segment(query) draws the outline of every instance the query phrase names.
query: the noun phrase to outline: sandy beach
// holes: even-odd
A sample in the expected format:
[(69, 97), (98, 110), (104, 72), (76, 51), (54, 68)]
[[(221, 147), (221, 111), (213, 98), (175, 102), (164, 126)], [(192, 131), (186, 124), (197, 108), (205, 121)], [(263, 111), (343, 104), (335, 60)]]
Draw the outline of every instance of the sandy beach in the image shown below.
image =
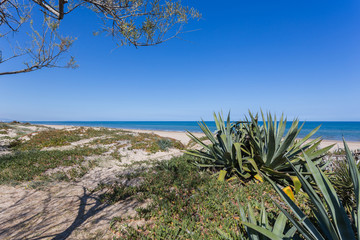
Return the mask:
[[(149, 133), (153, 133), (163, 137), (166, 137), (173, 138), (180, 141), (185, 144), (189, 143), (190, 138), (188, 136), (186, 132), (167, 131), (149, 130), (143, 130), (125, 129), (128, 131), (138, 132)], [(331, 150), (335, 150), (338, 149), (343, 148), (343, 143), (342, 141), (332, 140), (322, 140), (320, 147), (322, 148), (335, 144)], [(360, 142), (348, 141), (347, 142), (348, 145), (351, 150), (356, 150), (360, 149)], [(193, 133), (195, 136), (200, 137), (204, 136), (204, 134), (196, 132), (197, 133)]]
[[(132, 129), (122, 129), (124, 130), (137, 133), (153, 133), (163, 137), (172, 138), (181, 141), (185, 146), (190, 140), (186, 132), (176, 131), (168, 131), (154, 130)], [(331, 149), (332, 151), (343, 148), (343, 142), (338, 140), (331, 140), (323, 139), (320, 145), (321, 148), (323, 148), (334, 144), (333, 148)], [(360, 150), (360, 142), (351, 141), (347, 141), (347, 143), (350, 149), (354, 151), (355, 150)], [(74, 128), (77, 126), (61, 125), (42, 125), (44, 126), (53, 128), (58, 129), (70, 128)], [(194, 132), (193, 134), (198, 137), (200, 137), (204, 136), (204, 134), (199, 132)]]

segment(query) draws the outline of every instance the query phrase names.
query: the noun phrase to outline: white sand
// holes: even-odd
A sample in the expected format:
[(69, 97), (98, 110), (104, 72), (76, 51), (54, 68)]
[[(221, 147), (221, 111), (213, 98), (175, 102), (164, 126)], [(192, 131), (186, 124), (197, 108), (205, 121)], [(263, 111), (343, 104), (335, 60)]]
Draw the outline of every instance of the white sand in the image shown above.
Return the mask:
[[(138, 133), (153, 133), (158, 135), (164, 137), (172, 138), (180, 141), (184, 144), (186, 145), (190, 140), (186, 132), (176, 131), (171, 131), (151, 130), (129, 129), (121, 129), (128, 131)], [(342, 141), (334, 140), (326, 140), (326, 139), (321, 142), (320, 147), (322, 148), (330, 145), (335, 144), (333, 148), (330, 150), (335, 150), (341, 148), (343, 148), (343, 143)], [(350, 150), (360, 150), (360, 142), (348, 141), (347, 140), (348, 147), (349, 145)], [(58, 125), (45, 125), (45, 126), (54, 128), (59, 129), (65, 129), (63, 128), (69, 129), (74, 128), (74, 126)], [(203, 135), (205, 134), (198, 132), (194, 132), (196, 133), (192, 133), (197, 137), (205, 136)]]
[[(322, 141), (320, 145), (321, 148), (334, 144), (336, 145), (331, 149), (333, 151), (339, 149), (343, 149), (344, 147), (343, 143), (342, 141), (330, 140), (322, 140)], [(360, 142), (348, 141), (346, 141), (347, 144), (351, 151), (352, 150), (360, 150)]]
[[(152, 133), (158, 135), (162, 137), (171, 138), (175, 139), (181, 142), (186, 145), (190, 140), (186, 132), (174, 131), (169, 131), (151, 130), (147, 130), (129, 129), (122, 129), (124, 130), (132, 132), (141, 133)], [(202, 133), (200, 133), (196, 132), (198, 133), (192, 133), (197, 137), (201, 137), (205, 135)]]
[[(151, 130), (136, 130), (126, 129), (127, 131), (140, 132), (149, 133), (153, 133), (163, 137), (166, 137), (173, 138), (180, 141), (185, 144), (189, 143), (190, 138), (188, 136), (186, 132), (167, 131)], [(334, 147), (330, 150), (335, 150), (341, 148), (343, 148), (343, 143), (342, 141), (332, 140), (322, 140), (320, 147), (323, 148), (330, 145), (335, 144)], [(350, 150), (360, 150), (360, 142), (347, 141), (348, 147), (349, 145)], [(198, 133), (192, 133), (197, 137), (201, 137), (205, 135), (202, 133), (196, 132)]]

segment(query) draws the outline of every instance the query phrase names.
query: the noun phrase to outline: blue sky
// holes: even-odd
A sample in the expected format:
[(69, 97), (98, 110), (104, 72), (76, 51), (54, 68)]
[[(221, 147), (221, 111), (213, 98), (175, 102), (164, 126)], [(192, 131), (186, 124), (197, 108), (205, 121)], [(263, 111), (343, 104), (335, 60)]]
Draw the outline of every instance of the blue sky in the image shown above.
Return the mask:
[[(93, 36), (92, 32), (98, 29), (98, 23), (94, 15), (88, 11), (78, 11), (65, 17), (61, 26), (68, 33), (78, 38), (71, 51), (80, 66), (77, 70), (63, 69), (46, 69), (31, 73), (0, 77), (0, 119), (35, 120), (186, 120), (212, 119), (212, 111), (231, 111), (233, 120), (240, 118), (250, 109), (257, 112), (260, 108), (279, 114), (283, 112), (290, 118), (298, 117), (302, 120), (360, 121), (360, 27), (360, 4), (358, 0), (340, 1), (290, 1), (274, 0), (244, 1), (184, 1), (185, 4), (196, 7), (203, 15), (203, 19), (189, 24), (187, 30), (199, 29), (199, 31), (183, 34), (184, 41), (175, 39), (157, 46), (140, 48), (128, 47), (117, 48), (110, 37), (100, 36)], [(7, 70), (0, 64), (0, 71)]]

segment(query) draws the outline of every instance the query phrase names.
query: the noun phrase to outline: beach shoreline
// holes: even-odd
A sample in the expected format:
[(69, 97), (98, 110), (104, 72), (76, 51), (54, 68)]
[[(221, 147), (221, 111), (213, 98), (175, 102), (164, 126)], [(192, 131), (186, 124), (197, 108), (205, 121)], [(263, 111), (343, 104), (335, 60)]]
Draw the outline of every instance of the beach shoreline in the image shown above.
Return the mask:
[[(137, 129), (117, 128), (113, 128), (105, 127), (105, 128), (122, 130), (131, 132), (140, 133), (153, 133), (158, 135), (162, 137), (172, 138), (180, 141), (184, 144), (186, 145), (190, 140), (186, 131), (173, 131), (159, 130)], [(334, 144), (334, 145), (331, 150), (332, 151), (338, 150), (339, 149), (343, 149), (343, 142), (339, 140), (323, 139), (318, 147), (323, 148), (329, 146)], [(39, 124), (35, 124), (38, 125), (54, 128), (57, 129), (66, 129), (80, 127), (90, 127), (88, 126), (83, 126), (63, 125), (59, 125)], [(351, 151), (352, 150), (360, 150), (360, 141), (346, 141)], [(204, 134), (200, 132), (192, 132), (196, 137), (200, 137), (204, 136)], [(99, 127), (92, 127), (95, 128), (101, 128)]]

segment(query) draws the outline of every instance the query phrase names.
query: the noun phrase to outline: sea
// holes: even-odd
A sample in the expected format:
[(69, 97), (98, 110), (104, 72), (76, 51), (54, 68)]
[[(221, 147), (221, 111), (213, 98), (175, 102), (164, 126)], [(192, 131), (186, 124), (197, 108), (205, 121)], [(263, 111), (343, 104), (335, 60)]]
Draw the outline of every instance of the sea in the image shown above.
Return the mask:
[[(179, 131), (202, 132), (197, 121), (31, 121), (29, 122), (35, 124), (58, 125), (85, 126), (96, 127), (118, 128), (129, 129), (161, 130), (164, 131)], [(322, 137), (322, 139), (331, 140), (340, 140), (344, 137), (346, 141), (360, 141), (360, 122), (330, 121), (306, 121), (298, 137), (304, 137), (315, 128), (320, 125), (320, 129), (314, 134), (312, 138), (318, 137)], [(205, 121), (206, 125), (210, 128), (211, 131), (216, 131), (216, 126), (214, 121)], [(287, 122), (287, 128), (291, 127), (291, 122)], [(300, 122), (301, 125), (304, 122)]]

